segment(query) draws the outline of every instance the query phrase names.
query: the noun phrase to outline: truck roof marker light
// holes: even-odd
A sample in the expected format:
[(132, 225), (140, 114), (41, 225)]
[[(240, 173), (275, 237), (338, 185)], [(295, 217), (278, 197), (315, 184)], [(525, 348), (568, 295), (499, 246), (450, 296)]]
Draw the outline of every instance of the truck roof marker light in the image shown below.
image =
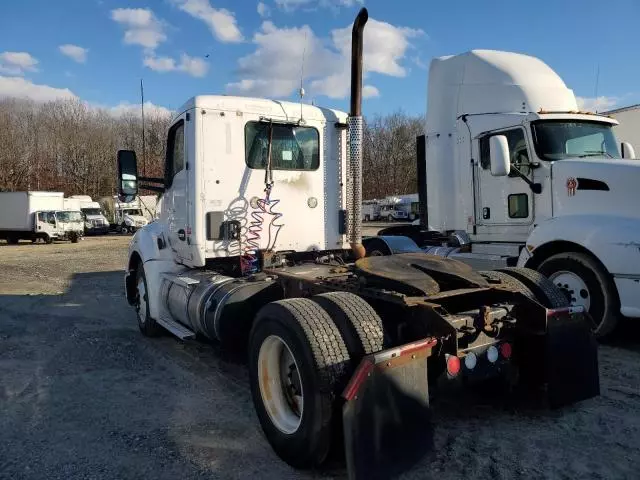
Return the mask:
[(475, 353), (471, 352), (469, 352), (464, 358), (464, 363), (465, 367), (469, 370), (473, 370), (477, 364), (477, 357)]
[(500, 348), (500, 352), (503, 358), (508, 359), (511, 357), (512, 353), (512, 348), (511, 344), (504, 342), (506, 343), (501, 344)]
[(460, 373), (461, 364), (460, 360), (457, 356), (451, 355), (447, 355), (446, 358), (447, 372), (450, 377), (455, 377)]
[(495, 363), (498, 359), (499, 353), (497, 348), (496, 347), (492, 345), (487, 349), (487, 353), (486, 353), (488, 361), (491, 363)]

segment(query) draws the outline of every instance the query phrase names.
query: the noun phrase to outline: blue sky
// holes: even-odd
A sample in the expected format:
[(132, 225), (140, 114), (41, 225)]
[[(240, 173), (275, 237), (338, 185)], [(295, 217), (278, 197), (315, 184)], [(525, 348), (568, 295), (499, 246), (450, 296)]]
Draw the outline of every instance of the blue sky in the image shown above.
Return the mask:
[[(554, 68), (588, 108), (601, 110), (640, 102), (640, 65), (635, 32), (640, 9), (638, 0), (539, 0), (535, 2), (497, 0), (477, 1), (449, 0), (206, 0), (4, 0), (0, 18), (0, 96), (29, 97), (39, 101), (74, 96), (93, 104), (119, 110), (139, 103), (139, 79), (144, 78), (146, 100), (162, 108), (175, 109), (192, 94), (223, 93), (297, 99), (304, 50), (304, 82), (306, 101), (347, 110), (349, 86), (348, 63), (350, 25), (361, 5), (368, 7), (371, 20), (365, 31), (365, 115), (383, 114), (400, 109), (415, 115), (425, 112), (427, 67), (431, 57), (463, 52), (475, 48), (509, 50), (535, 55)], [(596, 100), (596, 71), (600, 70)]]

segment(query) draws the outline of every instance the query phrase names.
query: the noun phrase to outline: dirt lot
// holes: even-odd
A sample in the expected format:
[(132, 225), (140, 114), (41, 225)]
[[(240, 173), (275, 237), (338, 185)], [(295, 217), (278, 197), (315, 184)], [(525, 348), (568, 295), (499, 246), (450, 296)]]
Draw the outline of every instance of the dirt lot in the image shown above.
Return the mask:
[[(85, 239), (78, 244), (0, 246), (0, 479), (142, 478), (344, 478), (345, 470), (339, 464), (323, 472), (299, 473), (277, 459), (264, 439), (253, 411), (245, 368), (241, 360), (230, 358), (215, 345), (199, 343), (183, 344), (169, 337), (151, 340), (139, 335), (134, 314), (122, 297), (122, 274), (128, 238), (113, 236)], [(520, 410), (504, 407), (495, 399), (465, 395), (458, 389), (439, 396), (433, 406), (436, 422), (435, 451), (412, 470), (404, 478), (472, 479), (529, 478), (637, 478), (640, 465), (640, 328), (628, 325), (614, 344), (600, 347), (602, 396), (559, 411)]]

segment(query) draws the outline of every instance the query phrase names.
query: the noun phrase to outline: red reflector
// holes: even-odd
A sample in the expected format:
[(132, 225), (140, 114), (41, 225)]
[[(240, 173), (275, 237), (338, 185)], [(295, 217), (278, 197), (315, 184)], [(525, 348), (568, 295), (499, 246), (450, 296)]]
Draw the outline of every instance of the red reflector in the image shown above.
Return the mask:
[(510, 358), (512, 354), (512, 346), (508, 343), (503, 343), (500, 347), (500, 351), (502, 356), (506, 359)]
[(343, 393), (343, 397), (348, 401), (354, 398), (358, 392), (360, 388), (367, 378), (370, 372), (373, 370), (374, 366), (371, 362), (363, 359), (359, 365), (356, 371), (349, 382)]
[(449, 355), (446, 360), (447, 366), (447, 371), (449, 375), (453, 377), (457, 375), (460, 371), (461, 365), (460, 360), (457, 356)]

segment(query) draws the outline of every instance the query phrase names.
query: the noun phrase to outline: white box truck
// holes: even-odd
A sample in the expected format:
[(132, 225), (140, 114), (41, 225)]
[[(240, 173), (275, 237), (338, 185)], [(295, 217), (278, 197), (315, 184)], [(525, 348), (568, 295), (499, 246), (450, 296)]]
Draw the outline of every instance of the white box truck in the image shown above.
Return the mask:
[(16, 244), (21, 240), (30, 240), (35, 243), (39, 240), (49, 243), (55, 240), (67, 239), (76, 242), (82, 235), (82, 221), (79, 212), (64, 211), (64, 194), (60, 192), (50, 192), (28, 191), (26, 192), (0, 192), (0, 238), (11, 244)]

